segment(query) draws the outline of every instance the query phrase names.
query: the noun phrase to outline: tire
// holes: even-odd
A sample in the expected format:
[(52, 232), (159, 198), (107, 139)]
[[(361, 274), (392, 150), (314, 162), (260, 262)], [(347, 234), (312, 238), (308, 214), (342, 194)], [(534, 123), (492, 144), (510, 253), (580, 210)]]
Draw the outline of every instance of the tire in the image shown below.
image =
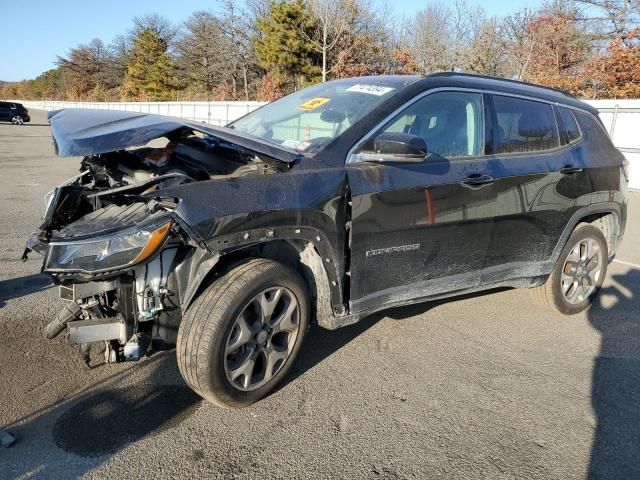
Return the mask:
[(577, 314), (590, 306), (600, 290), (606, 274), (608, 262), (608, 252), (607, 243), (602, 232), (597, 228), (588, 224), (580, 224), (572, 233), (560, 255), (554, 269), (544, 284), (531, 289), (531, 293), (536, 300), (550, 309), (566, 315)]
[(298, 273), (275, 261), (264, 259), (253, 259), (236, 267), (213, 282), (193, 303), (187, 311), (179, 328), (176, 349), (178, 367), (186, 383), (197, 393), (208, 401), (221, 407), (238, 408), (247, 406), (263, 398), (281, 382), (291, 368), (303, 342), (309, 323), (309, 297), (305, 283)]
[(22, 125), (24, 124), (24, 120), (22, 116), (20, 115), (13, 115), (11, 119), (11, 123), (15, 125)]

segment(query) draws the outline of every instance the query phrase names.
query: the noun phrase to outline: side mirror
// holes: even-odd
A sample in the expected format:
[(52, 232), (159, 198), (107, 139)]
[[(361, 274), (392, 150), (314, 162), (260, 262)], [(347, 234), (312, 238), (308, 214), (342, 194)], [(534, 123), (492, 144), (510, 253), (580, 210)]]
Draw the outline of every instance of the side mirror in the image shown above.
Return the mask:
[(400, 162), (407, 161), (412, 161), (416, 162), (423, 161), (427, 155), (427, 145), (425, 140), (421, 137), (407, 133), (395, 132), (388, 132), (378, 135), (374, 140), (374, 152), (384, 156), (384, 161), (396, 161)]

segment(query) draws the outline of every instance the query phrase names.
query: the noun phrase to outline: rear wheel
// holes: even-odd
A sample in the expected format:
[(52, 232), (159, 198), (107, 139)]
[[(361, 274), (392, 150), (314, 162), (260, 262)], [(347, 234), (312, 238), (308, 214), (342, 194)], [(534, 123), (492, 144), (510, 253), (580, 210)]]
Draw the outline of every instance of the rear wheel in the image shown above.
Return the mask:
[(581, 312), (590, 305), (600, 289), (607, 271), (608, 257), (607, 243), (601, 231), (592, 225), (583, 224), (577, 227), (570, 237), (558, 260), (554, 269), (544, 285), (531, 289), (533, 296), (544, 305), (563, 314), (569, 315)]
[(11, 119), (12, 124), (17, 125), (22, 125), (24, 124), (24, 120), (22, 116), (18, 115), (14, 115)]
[(177, 350), (178, 366), (183, 377), (192, 389), (210, 402), (226, 407), (243, 407), (255, 402), (267, 395), (287, 374), (300, 348), (309, 323), (309, 298), (304, 281), (295, 271), (274, 261), (263, 259), (255, 259), (237, 267), (215, 281), (195, 301), (186, 313), (178, 333)]

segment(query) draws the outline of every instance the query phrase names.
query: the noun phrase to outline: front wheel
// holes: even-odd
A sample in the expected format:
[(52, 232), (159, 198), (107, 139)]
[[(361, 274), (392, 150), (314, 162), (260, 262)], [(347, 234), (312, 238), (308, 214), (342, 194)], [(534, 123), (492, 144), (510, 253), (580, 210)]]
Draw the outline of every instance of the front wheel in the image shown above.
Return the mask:
[(593, 301), (600, 289), (606, 274), (608, 262), (608, 250), (606, 241), (601, 231), (592, 225), (582, 224), (577, 227), (569, 238), (558, 260), (554, 269), (544, 285), (531, 289), (533, 296), (544, 305), (563, 314), (570, 315), (578, 313), (586, 309)]
[(12, 124), (17, 125), (22, 125), (24, 124), (24, 120), (22, 116), (18, 115), (14, 115), (11, 119)]
[(192, 389), (207, 400), (220, 406), (237, 408), (252, 404), (267, 395), (286, 375), (299, 351), (309, 324), (309, 299), (305, 283), (298, 273), (279, 263), (265, 259), (253, 259), (235, 268), (216, 280), (195, 300), (186, 313), (179, 330), (176, 350), (179, 369), (184, 379)]

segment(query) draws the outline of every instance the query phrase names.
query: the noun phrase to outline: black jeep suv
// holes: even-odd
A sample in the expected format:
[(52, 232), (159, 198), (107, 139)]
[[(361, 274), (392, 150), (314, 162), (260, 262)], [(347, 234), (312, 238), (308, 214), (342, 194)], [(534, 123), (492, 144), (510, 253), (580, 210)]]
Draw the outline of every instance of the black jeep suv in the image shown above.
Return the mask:
[[(563, 92), (517, 82), (452, 73), (427, 76), (367, 77), (334, 81), (310, 87), (265, 106), (223, 128), (154, 115), (112, 111), (62, 110), (49, 114), (57, 154), (82, 157), (80, 174), (49, 193), (41, 230), (29, 239), (25, 256), (33, 249), (45, 255), (43, 270), (53, 277), (66, 304), (44, 333), (51, 339), (66, 329), (71, 343), (80, 344), (88, 362), (90, 344), (104, 343), (106, 362), (137, 359), (151, 348), (177, 347), (177, 361), (185, 382), (206, 399), (222, 406), (243, 407), (265, 396), (286, 375), (301, 347), (310, 322), (331, 329), (353, 323), (376, 310), (501, 286), (530, 288), (543, 304), (569, 315), (587, 308), (598, 291), (625, 229), (628, 193), (625, 157), (612, 145), (595, 109)], [(132, 148), (162, 137), (168, 140), (159, 147)]]
[(22, 104), (13, 102), (8, 102), (0, 101), (0, 121), (8, 121), (16, 125), (21, 125), (30, 121), (30, 117), (26, 108)]

